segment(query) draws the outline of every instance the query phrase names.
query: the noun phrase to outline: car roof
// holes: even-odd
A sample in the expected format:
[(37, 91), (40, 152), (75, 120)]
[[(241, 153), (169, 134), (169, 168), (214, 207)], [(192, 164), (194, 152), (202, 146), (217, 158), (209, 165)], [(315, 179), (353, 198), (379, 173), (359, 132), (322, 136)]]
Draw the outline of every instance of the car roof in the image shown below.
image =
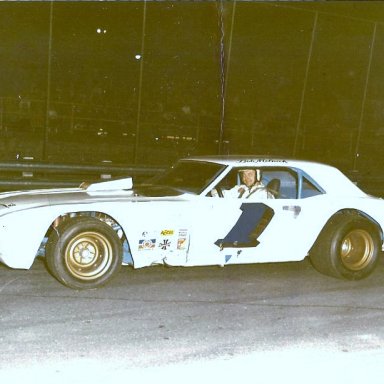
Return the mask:
[(325, 167), (329, 167), (328, 165), (321, 163), (312, 161), (295, 159), (283, 157), (266, 155), (214, 155), (210, 156), (197, 156), (189, 157), (182, 160), (191, 160), (207, 162), (212, 162), (233, 167), (243, 166), (247, 167), (260, 166), (277, 166), (281, 165), (284, 166), (297, 167), (295, 166), (302, 167), (317, 164)]
[(256, 155), (230, 155), (228, 156), (197, 156), (184, 159), (205, 162), (211, 162), (232, 167), (278, 167), (280, 166), (299, 169), (303, 171), (319, 184), (328, 194), (338, 195), (363, 196), (367, 195), (339, 170), (333, 166), (318, 162), (274, 156)]

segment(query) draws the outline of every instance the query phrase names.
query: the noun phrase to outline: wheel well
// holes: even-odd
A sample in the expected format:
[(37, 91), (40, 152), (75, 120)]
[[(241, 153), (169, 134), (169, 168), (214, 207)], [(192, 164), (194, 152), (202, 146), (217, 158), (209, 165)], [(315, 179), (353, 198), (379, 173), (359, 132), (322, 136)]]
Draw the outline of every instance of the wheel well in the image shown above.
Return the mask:
[(105, 223), (113, 228), (122, 242), (127, 241), (128, 244), (127, 238), (123, 229), (121, 225), (114, 218), (107, 214), (102, 212), (94, 211), (84, 211), (80, 212), (69, 212), (59, 216), (52, 222), (48, 230), (45, 235), (46, 240), (53, 231), (59, 226), (68, 220), (78, 217), (93, 217)]
[(355, 209), (343, 209), (332, 215), (322, 229), (308, 254), (312, 264), (318, 271), (326, 275), (353, 280), (361, 279), (369, 275), (373, 271), (376, 266), (382, 242), (382, 230), (380, 226), (370, 215)]
[(327, 222), (324, 228), (329, 224), (331, 223), (333, 218), (338, 215), (347, 214), (349, 214), (359, 216), (364, 218), (370, 222), (375, 225), (379, 232), (381, 240), (383, 240), (383, 230), (380, 224), (374, 219), (369, 215), (364, 212), (357, 209), (343, 209), (338, 211), (333, 215), (331, 217)]
[(59, 216), (53, 221), (44, 236), (36, 253), (36, 256), (44, 257), (46, 254), (46, 246), (49, 239), (53, 231), (57, 231), (57, 227), (65, 223), (64, 222), (77, 217), (93, 217), (103, 222), (112, 227), (121, 241), (125, 258), (124, 263), (133, 265), (134, 261), (130, 251), (130, 245), (127, 237), (122, 227), (119, 222), (109, 215), (102, 212), (94, 211), (83, 211), (81, 212), (69, 212)]
[(118, 234), (120, 238), (126, 237), (124, 231), (120, 224), (111, 216), (105, 213), (96, 211), (84, 211), (80, 212), (70, 212), (60, 216), (55, 219), (51, 226), (51, 227), (55, 228), (60, 225), (65, 221), (72, 218), (79, 217), (93, 217), (107, 224), (113, 228)]
[(362, 217), (373, 224), (377, 229), (382, 242), (383, 242), (383, 231), (379, 223), (370, 216), (363, 212), (359, 210), (355, 209), (341, 209), (333, 214), (327, 221), (318, 234), (309, 251), (308, 252), (309, 255), (317, 245), (319, 242), (322, 236), (327, 230), (327, 228), (333, 224), (333, 220), (342, 215), (345, 215), (358, 216)]

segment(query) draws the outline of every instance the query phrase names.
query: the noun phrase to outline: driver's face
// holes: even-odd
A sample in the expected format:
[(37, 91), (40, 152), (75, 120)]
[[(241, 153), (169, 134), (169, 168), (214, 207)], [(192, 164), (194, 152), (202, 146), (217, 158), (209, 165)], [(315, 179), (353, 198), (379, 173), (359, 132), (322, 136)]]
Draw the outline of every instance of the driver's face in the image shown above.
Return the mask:
[(244, 184), (248, 187), (252, 186), (256, 181), (256, 174), (255, 170), (253, 170), (249, 169), (251, 170), (246, 170), (242, 171), (241, 177)]

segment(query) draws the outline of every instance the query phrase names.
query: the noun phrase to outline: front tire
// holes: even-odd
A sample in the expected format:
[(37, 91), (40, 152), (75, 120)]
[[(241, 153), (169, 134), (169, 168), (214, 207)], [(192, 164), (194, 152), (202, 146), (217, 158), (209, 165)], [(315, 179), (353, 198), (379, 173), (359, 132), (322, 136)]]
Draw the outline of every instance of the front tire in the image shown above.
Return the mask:
[(97, 219), (89, 217), (80, 217), (71, 219), (64, 223), (54, 230), (49, 238), (47, 245), (47, 262), (48, 268), (55, 277), (62, 283), (71, 288), (78, 289), (87, 289), (96, 288), (102, 286), (111, 280), (118, 272), (122, 263), (122, 246), (119, 238), (114, 230), (107, 224)]
[(335, 215), (327, 224), (319, 236), (309, 255), (313, 266), (320, 272), (324, 274), (339, 278), (343, 278), (351, 280), (358, 280), (366, 277), (373, 272), (377, 264), (379, 256), (381, 243), (381, 238), (379, 229), (374, 223), (354, 212), (343, 212)]

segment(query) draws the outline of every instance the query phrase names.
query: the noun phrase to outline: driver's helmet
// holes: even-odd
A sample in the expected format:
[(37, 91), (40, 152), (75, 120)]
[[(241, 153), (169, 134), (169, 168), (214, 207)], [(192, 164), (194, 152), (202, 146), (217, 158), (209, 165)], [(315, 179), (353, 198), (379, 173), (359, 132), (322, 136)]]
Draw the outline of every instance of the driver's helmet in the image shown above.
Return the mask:
[(255, 174), (255, 182), (261, 182), (262, 178), (262, 171), (260, 169), (256, 168), (246, 168), (244, 169), (240, 169), (239, 172), (240, 177), (242, 176), (243, 172), (248, 171), (253, 171)]

